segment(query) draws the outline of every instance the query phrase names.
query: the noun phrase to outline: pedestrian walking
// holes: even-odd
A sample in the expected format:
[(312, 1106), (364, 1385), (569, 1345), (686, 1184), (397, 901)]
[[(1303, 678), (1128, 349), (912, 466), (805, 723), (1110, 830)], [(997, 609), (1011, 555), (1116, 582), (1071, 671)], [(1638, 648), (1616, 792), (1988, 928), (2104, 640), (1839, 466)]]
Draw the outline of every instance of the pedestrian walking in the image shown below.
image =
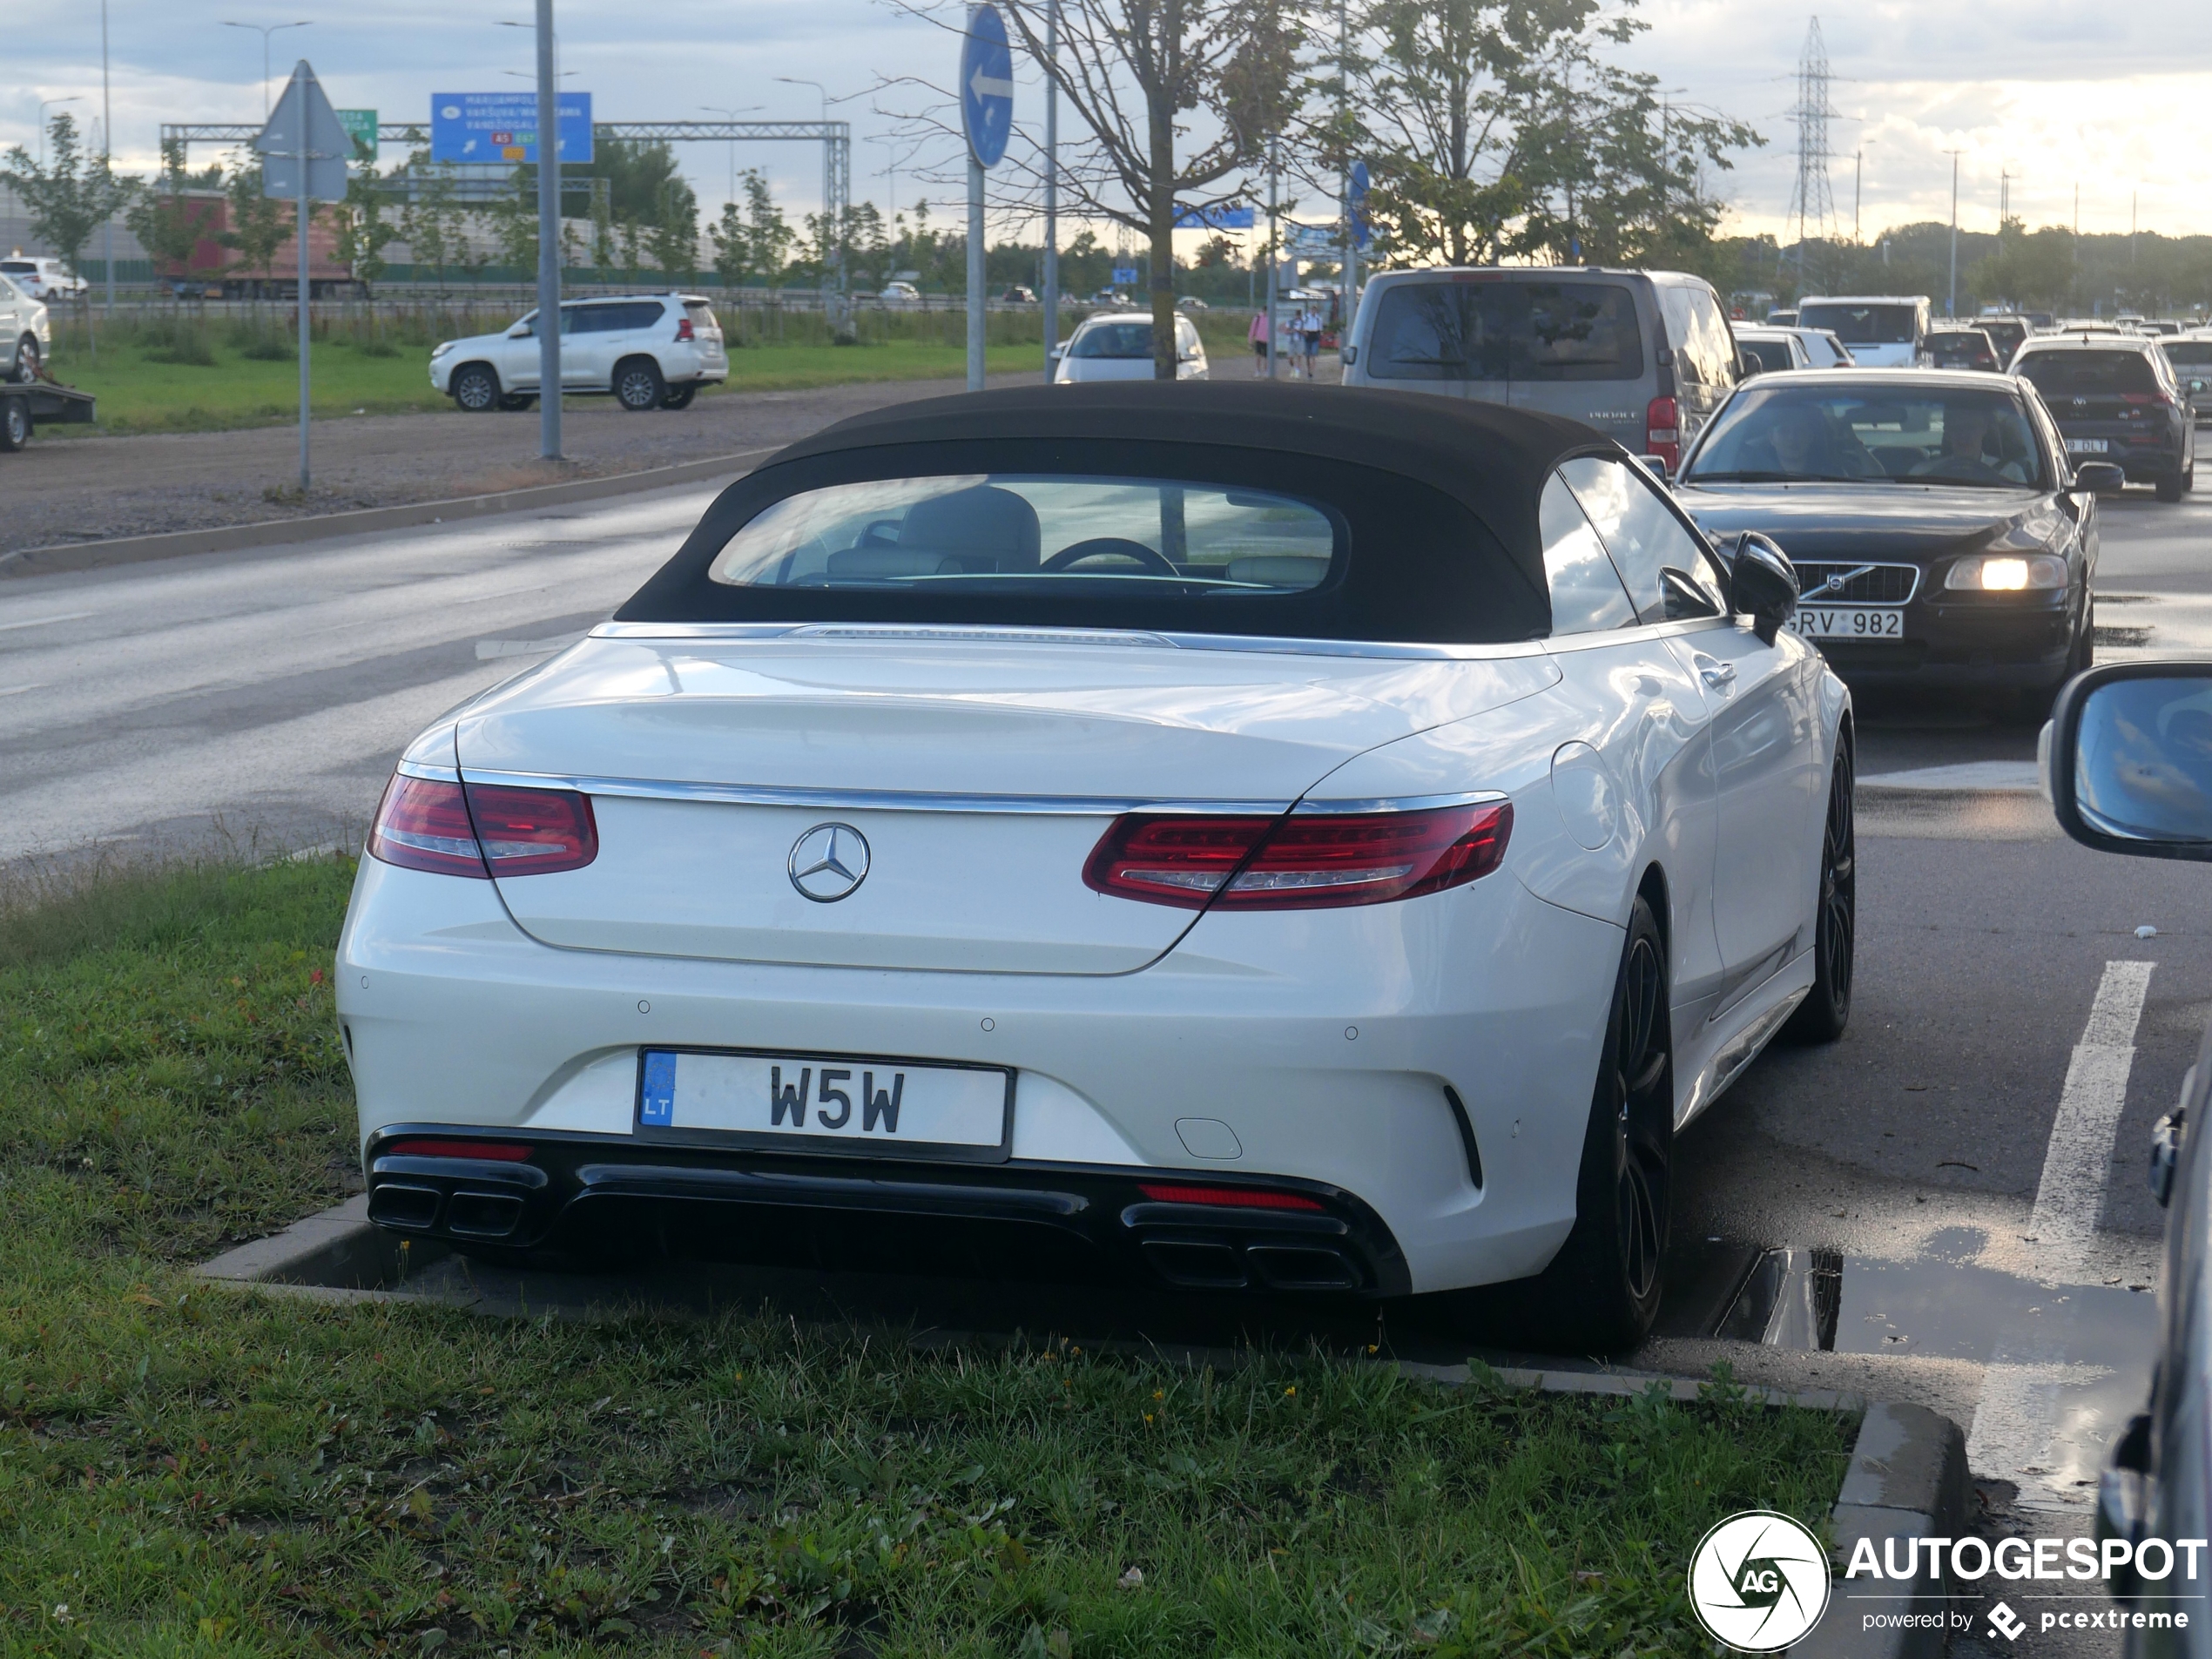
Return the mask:
[(1317, 376), (1317, 361), (1324, 320), (1319, 313), (1310, 306), (1302, 314), (1299, 320), (1300, 335), (1300, 347), (1303, 355), (1305, 378), (1311, 381)]
[(1264, 377), (1270, 340), (1269, 315), (1264, 309), (1255, 313), (1248, 332), (1248, 340), (1252, 345), (1255, 355), (1255, 377)]

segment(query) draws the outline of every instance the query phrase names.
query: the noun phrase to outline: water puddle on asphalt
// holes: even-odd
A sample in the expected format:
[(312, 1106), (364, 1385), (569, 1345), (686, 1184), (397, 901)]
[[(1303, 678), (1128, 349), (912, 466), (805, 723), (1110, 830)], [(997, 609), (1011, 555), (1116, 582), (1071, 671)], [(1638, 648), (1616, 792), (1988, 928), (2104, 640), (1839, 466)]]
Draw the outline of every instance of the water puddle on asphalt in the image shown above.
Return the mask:
[(1698, 1334), (1799, 1350), (1973, 1362), (1985, 1366), (1982, 1398), (1970, 1432), (1969, 1462), (1975, 1475), (2011, 1480), (2020, 1487), (2022, 1507), (2087, 1508), (2114, 1440), (2144, 1406), (2158, 1339), (2156, 1302), (2147, 1282), (2054, 1285), (1978, 1264), (1986, 1236), (1964, 1226), (1937, 1232), (1913, 1260), (1864, 1259), (1826, 1250), (1753, 1247), (1711, 1238), (1678, 1256), (1674, 1278), (1690, 1291), (1673, 1328), (1695, 1321)]

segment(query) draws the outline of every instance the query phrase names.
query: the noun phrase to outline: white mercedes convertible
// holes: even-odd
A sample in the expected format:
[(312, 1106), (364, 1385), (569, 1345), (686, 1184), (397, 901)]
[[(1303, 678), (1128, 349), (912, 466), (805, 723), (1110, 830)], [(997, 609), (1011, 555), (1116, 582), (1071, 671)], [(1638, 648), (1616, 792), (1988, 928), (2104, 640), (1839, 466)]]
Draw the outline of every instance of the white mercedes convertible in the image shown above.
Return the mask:
[(1385, 1296), (1531, 1279), (1564, 1340), (1618, 1347), (1646, 1332), (1659, 1302), (1675, 1136), (1779, 1033), (1832, 1040), (1848, 1017), (1854, 931), (1851, 706), (1843, 684), (1786, 628), (1797, 584), (1781, 550), (1754, 535), (1716, 550), (1635, 459), (1585, 427), (1527, 412), (1385, 393), (1229, 383), (1042, 388), (907, 404), (827, 428), (728, 489), (662, 570), (588, 638), (448, 715), (409, 745), (380, 806), (340, 948), (339, 1013), (357, 1088), (370, 1215), (382, 1227), (508, 1256), (656, 1247), (785, 1259), (1081, 1267), (1177, 1287)]

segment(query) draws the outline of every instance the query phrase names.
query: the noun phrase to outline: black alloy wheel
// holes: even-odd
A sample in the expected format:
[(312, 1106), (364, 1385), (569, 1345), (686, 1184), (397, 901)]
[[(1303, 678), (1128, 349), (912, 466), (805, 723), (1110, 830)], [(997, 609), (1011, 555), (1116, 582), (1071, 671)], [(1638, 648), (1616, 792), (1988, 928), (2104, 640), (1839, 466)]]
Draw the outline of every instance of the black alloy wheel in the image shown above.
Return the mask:
[(696, 395), (698, 388), (697, 381), (669, 387), (663, 395), (660, 407), (671, 410), (680, 410), (689, 406)]
[(31, 437), (32, 423), (26, 401), (19, 395), (0, 399), (0, 452), (12, 453), (23, 449)]
[(1674, 1093), (1666, 945), (1648, 902), (1640, 895), (1634, 903), (1611, 1006), (1578, 1177), (1575, 1225), (1551, 1265), (1535, 1283), (1534, 1321), (1548, 1337), (1571, 1352), (1608, 1352), (1631, 1348), (1649, 1334), (1661, 1301), (1662, 1262), (1669, 1229)]
[(2094, 597), (2086, 604), (2083, 624), (2067, 659), (2067, 672), (2068, 679), (2087, 670), (2094, 664), (2095, 605)]
[(1831, 1042), (1841, 1037), (1849, 1022), (1855, 967), (1855, 838), (1853, 757), (1846, 742), (1837, 758), (1824, 826), (1814, 948), (1816, 982), (1782, 1031), (1785, 1041), (1810, 1044)]
[(658, 365), (651, 358), (637, 357), (624, 361), (616, 367), (612, 387), (617, 401), (627, 411), (641, 413), (660, 408), (668, 388)]
[(18, 383), (30, 384), (39, 380), (42, 358), (38, 343), (35, 335), (24, 334), (19, 342), (15, 366), (14, 378)]
[(502, 394), (496, 375), (489, 367), (482, 364), (469, 364), (455, 372), (450, 382), (451, 395), (460, 409), (471, 413), (486, 413), (497, 409), (501, 406)]

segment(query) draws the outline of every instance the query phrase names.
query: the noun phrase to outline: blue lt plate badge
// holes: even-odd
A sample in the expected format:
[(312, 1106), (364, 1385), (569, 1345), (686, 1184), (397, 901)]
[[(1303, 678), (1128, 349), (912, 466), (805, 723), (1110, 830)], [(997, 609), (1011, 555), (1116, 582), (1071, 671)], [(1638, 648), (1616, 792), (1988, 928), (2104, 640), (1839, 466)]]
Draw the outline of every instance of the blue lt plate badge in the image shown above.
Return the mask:
[(648, 1126), (668, 1127), (672, 1125), (678, 1055), (671, 1052), (647, 1050), (644, 1059), (640, 1122)]

